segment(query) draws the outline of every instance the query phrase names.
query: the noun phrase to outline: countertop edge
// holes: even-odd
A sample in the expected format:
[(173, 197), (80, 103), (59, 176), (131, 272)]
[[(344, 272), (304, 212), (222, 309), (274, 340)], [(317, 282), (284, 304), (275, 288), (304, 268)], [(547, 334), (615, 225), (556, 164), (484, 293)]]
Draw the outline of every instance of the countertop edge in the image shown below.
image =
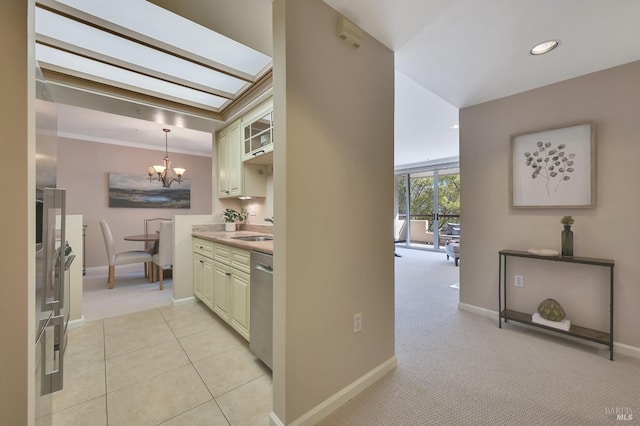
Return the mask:
[(242, 249), (249, 250), (254, 250), (269, 254), (273, 254), (273, 240), (267, 241), (245, 241), (233, 239), (233, 237), (254, 236), (252, 235), (267, 236), (272, 236), (271, 234), (249, 231), (218, 232), (210, 231), (197, 231), (192, 233), (192, 237), (198, 238), (216, 243), (223, 244)]

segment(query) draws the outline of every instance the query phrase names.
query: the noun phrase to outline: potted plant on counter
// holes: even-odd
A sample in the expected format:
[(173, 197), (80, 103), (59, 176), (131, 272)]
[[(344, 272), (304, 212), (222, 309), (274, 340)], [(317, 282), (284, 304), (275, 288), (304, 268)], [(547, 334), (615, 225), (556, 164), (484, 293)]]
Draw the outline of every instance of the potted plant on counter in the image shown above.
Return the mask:
[(230, 231), (236, 231), (236, 221), (241, 220), (239, 221), (243, 221), (248, 217), (248, 213), (244, 208), (239, 212), (233, 209), (227, 208), (223, 211), (223, 216), (225, 223), (225, 231), (229, 232)]

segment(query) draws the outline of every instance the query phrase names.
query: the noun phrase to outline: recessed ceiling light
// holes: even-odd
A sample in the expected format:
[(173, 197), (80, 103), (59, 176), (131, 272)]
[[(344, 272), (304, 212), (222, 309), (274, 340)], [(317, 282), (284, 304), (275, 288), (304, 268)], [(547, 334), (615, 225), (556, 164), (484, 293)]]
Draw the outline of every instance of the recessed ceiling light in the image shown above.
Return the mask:
[(549, 52), (557, 47), (559, 43), (555, 40), (549, 40), (551, 41), (546, 41), (538, 44), (531, 49), (530, 52), (531, 55), (541, 55)]

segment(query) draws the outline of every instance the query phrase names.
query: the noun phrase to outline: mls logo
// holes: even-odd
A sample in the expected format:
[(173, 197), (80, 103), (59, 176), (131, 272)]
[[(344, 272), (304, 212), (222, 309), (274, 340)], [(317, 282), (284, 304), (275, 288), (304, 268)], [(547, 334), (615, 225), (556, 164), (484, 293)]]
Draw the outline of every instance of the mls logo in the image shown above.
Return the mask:
[(631, 408), (625, 407), (606, 407), (605, 410), (606, 414), (612, 417), (616, 416), (615, 417), (616, 420), (629, 421), (633, 421), (633, 412)]

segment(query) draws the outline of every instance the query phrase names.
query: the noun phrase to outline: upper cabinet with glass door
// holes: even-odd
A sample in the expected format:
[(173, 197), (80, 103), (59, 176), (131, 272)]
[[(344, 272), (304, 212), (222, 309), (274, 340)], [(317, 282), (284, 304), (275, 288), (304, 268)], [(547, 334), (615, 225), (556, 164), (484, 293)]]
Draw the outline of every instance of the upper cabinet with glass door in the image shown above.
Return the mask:
[(243, 140), (243, 161), (258, 164), (273, 164), (273, 159), (272, 155), (273, 147), (273, 100), (269, 99), (242, 118)]

